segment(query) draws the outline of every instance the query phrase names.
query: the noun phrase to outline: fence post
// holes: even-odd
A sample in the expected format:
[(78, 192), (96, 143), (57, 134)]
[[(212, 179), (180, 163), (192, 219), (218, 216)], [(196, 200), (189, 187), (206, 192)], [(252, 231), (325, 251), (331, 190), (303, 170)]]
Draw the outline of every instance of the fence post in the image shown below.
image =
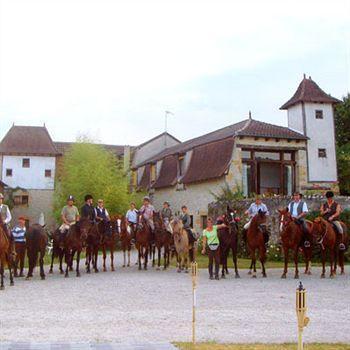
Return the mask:
[(296, 309), (298, 324), (298, 350), (303, 350), (303, 339), (302, 341), (303, 330), (308, 324), (309, 323), (309, 319), (306, 315), (307, 309), (306, 291), (301, 281), (296, 291)]

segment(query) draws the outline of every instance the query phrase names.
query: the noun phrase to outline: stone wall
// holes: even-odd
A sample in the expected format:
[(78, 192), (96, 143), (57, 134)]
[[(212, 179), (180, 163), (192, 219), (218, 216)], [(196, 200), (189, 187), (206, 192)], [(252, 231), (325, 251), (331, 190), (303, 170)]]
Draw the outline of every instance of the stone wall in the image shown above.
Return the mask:
[[(270, 212), (270, 216), (268, 222), (272, 235), (272, 240), (277, 241), (279, 234), (279, 220), (278, 209), (286, 207), (290, 203), (290, 198), (286, 197), (277, 197), (273, 198), (269, 198), (262, 200), (267, 206)], [(325, 202), (325, 198), (321, 196), (306, 196), (305, 200), (310, 211), (320, 210), (321, 204)], [(208, 214), (215, 219), (226, 211), (226, 204), (216, 203), (214, 202), (209, 204), (208, 209)], [(243, 200), (235, 201), (234, 203), (230, 203), (231, 207), (235, 208), (241, 217), (244, 218), (243, 213), (249, 206), (252, 202), (252, 200), (245, 199)], [(350, 210), (350, 197), (336, 197), (336, 201), (341, 205), (343, 209), (346, 209)], [(247, 219), (243, 219), (244, 223)]]

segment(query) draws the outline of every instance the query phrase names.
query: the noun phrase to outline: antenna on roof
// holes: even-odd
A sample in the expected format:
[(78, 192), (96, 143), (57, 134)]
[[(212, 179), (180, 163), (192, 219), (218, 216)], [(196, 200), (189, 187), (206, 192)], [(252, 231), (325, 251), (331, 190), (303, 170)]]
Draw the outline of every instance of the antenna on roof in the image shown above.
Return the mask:
[(312, 80), (311, 76), (309, 76), (309, 80)]
[(251, 120), (252, 119), (252, 115), (250, 109), (249, 111), (249, 119)]
[(306, 74), (304, 72), (303, 77), (305, 80), (306, 78)]

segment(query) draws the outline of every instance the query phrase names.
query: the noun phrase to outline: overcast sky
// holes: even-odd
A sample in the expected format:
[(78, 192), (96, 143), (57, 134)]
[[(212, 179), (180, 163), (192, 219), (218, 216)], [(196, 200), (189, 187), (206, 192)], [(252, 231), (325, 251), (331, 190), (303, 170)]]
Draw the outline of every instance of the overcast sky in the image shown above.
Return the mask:
[(200, 1), (66, 0), (0, 0), (0, 138), (13, 123), (20, 125), (46, 125), (55, 141), (72, 141), (80, 134), (86, 134), (105, 143), (118, 144), (138, 144), (164, 131), (164, 110), (172, 111), (175, 115), (169, 117), (168, 131), (180, 139), (184, 140), (245, 119), (251, 109), (253, 118), (286, 126), (286, 112), (278, 109), (295, 91), (304, 73), (310, 76), (326, 91), (339, 99), (350, 91), (350, 0), (308, 1), (234, 1)]

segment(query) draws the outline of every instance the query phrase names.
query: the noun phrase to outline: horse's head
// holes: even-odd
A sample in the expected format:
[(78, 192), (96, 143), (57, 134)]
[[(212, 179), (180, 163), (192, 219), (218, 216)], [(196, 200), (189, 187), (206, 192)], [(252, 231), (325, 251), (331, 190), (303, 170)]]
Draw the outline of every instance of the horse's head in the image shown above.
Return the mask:
[(327, 223), (322, 217), (318, 217), (313, 220), (313, 221), (311, 230), (312, 236), (316, 238), (316, 240), (321, 239), (324, 234), (325, 234), (327, 227)]
[(80, 236), (80, 239), (84, 242), (85, 242), (90, 232), (94, 225), (89, 219), (84, 219), (86, 218), (82, 219), (78, 222), (76, 223), (76, 227)]
[(265, 224), (267, 220), (267, 217), (266, 212), (259, 209), (258, 213), (253, 217), (252, 222), (258, 225)]
[(153, 215), (153, 220), (155, 228), (156, 229), (163, 229), (164, 227), (163, 220), (161, 216), (160, 212), (154, 212)]
[(227, 222), (228, 224), (233, 225), (239, 222), (240, 222), (240, 217), (238, 215), (237, 210), (234, 209), (227, 206), (227, 214), (226, 212)]
[(292, 216), (288, 209), (288, 207), (282, 209), (278, 209), (279, 216), (279, 220), (280, 226), (279, 225), (280, 231), (281, 233), (293, 220)]
[(170, 224), (172, 228), (174, 235), (177, 234), (178, 234), (182, 231), (183, 227), (183, 224), (181, 219), (177, 217), (175, 217), (171, 220)]

